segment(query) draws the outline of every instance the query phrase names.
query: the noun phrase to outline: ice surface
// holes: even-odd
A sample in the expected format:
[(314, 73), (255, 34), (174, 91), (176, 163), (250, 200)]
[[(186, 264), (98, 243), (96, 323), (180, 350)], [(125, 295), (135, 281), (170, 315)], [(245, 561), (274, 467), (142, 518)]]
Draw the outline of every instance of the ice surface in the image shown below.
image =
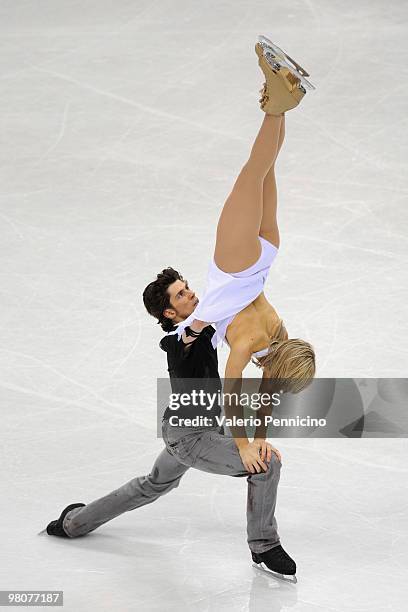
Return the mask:
[[(304, 338), (315, 346), (319, 376), (404, 377), (407, 373), (407, 89), (406, 2), (317, 0), (284, 2), (127, 0), (18, 2), (4, 0), (1, 4), (0, 111), (2, 120), (0, 157), (1, 307), (1, 547), (1, 589), (64, 589), (67, 611), (195, 610), (384, 612), (406, 610), (407, 532), (407, 443), (401, 439), (280, 440), (283, 465), (276, 512), (282, 544), (298, 563), (298, 585), (281, 584), (252, 568), (245, 533), (246, 481), (189, 471), (178, 489), (155, 503), (117, 518), (86, 537), (68, 541), (36, 534), (70, 502), (90, 502), (139, 474), (147, 474), (163, 443), (155, 435), (155, 379), (166, 375), (165, 355), (158, 347), (161, 331), (144, 309), (140, 293), (157, 272), (169, 265), (181, 270), (200, 295), (213, 245), (217, 216), (248, 153), (263, 117), (257, 101), (263, 79), (253, 47), (260, 33), (271, 38), (308, 71), (317, 91), (308, 93), (300, 107), (286, 114), (286, 140), (277, 164), (281, 249), (268, 280), (266, 294), (285, 321), (290, 336)], [(228, 353), (220, 352), (221, 373)]]

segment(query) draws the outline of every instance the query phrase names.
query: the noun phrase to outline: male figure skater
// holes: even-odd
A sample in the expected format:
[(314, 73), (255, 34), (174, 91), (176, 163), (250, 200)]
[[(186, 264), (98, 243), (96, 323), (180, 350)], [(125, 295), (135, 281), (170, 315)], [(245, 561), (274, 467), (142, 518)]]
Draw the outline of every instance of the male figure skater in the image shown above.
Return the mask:
[[(110, 493), (88, 504), (79, 503), (71, 504), (65, 508), (58, 519), (49, 523), (46, 530), (49, 535), (71, 538), (85, 535), (123, 513), (151, 503), (178, 486), (183, 475), (191, 467), (216, 474), (221, 474), (246, 478), (248, 483), (247, 526), (248, 543), (255, 563), (260, 564), (262, 568), (281, 575), (294, 576), (296, 572), (296, 564), (282, 548), (277, 531), (277, 525), (274, 515), (281, 464), (279, 452), (261, 438), (247, 441), (245, 459), (246, 469), (234, 438), (223, 435), (219, 426), (201, 427), (170, 427), (168, 419), (170, 414), (167, 408), (163, 418), (163, 439), (166, 446), (157, 458), (149, 475), (136, 477)], [(160, 341), (160, 347), (167, 353), (168, 369), (171, 378), (201, 378), (214, 381), (219, 380), (217, 350), (212, 346), (211, 339), (216, 330), (204, 322), (195, 322), (191, 330), (186, 329), (180, 342), (176, 335), (167, 335)], [(192, 313), (199, 300), (180, 274), (171, 268), (167, 268), (157, 275), (157, 279), (148, 285), (143, 294), (144, 303), (149, 313), (156, 317), (165, 331), (174, 330), (174, 324), (183, 320)]]

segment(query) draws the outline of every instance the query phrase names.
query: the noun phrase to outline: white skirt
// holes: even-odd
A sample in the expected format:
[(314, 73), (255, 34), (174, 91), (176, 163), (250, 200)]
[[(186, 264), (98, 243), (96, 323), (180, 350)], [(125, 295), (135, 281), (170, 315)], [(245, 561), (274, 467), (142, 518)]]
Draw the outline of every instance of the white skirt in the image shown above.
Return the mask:
[(251, 266), (245, 270), (234, 273), (227, 273), (218, 268), (213, 259), (209, 266), (205, 292), (192, 314), (186, 319), (178, 324), (177, 328), (167, 335), (177, 334), (179, 340), (186, 327), (192, 324), (194, 320), (198, 320), (213, 324), (216, 330), (212, 338), (212, 344), (214, 348), (222, 341), (224, 342), (227, 328), (235, 316), (253, 301), (262, 293), (269, 270), (278, 252), (278, 248), (259, 235), (261, 246), (261, 254), (258, 260)]

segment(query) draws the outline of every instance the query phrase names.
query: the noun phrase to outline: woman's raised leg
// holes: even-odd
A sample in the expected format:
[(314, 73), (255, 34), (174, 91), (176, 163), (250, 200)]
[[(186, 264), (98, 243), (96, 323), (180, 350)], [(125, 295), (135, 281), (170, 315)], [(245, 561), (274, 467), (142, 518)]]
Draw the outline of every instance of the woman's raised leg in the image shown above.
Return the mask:
[[(280, 241), (277, 219), (277, 189), (275, 175), (275, 160), (268, 172), (263, 183), (263, 211), (259, 234), (279, 249)], [(277, 156), (278, 156), (284, 140), (285, 134), (285, 116), (284, 114), (281, 124)]]
[(265, 115), (260, 129), (251, 150), (250, 156), (237, 178), (232, 190), (225, 203), (218, 222), (214, 258), (218, 267), (227, 272), (238, 272), (254, 264), (259, 257), (261, 248), (258, 238), (261, 226), (264, 205), (263, 200), (263, 186), (264, 180), (276, 158), (278, 151), (281, 124), (284, 116)]

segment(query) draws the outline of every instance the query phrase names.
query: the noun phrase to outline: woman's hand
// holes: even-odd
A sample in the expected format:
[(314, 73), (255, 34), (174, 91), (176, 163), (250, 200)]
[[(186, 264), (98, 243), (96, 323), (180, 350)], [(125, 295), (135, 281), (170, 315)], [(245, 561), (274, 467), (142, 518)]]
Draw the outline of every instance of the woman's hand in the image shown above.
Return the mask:
[(281, 455), (279, 450), (275, 448), (263, 438), (256, 438), (252, 441), (257, 444), (260, 451), (261, 459), (264, 461), (270, 462), (272, 456), (272, 452), (274, 452), (278, 458), (281, 463), (282, 461)]
[[(254, 440), (253, 442), (249, 442), (246, 445), (239, 448), (239, 452), (244, 466), (247, 471), (251, 473), (257, 473), (266, 472), (268, 468), (267, 464), (264, 462), (265, 458), (265, 452), (263, 458), (260, 452), (262, 445), (260, 440)], [(268, 446), (272, 446), (267, 443), (264, 443)], [(266, 457), (269, 462), (268, 458)]]
[[(195, 319), (189, 327), (193, 332), (201, 333), (205, 327), (211, 325), (211, 323)], [(186, 331), (184, 330), (181, 337), (183, 342), (186, 346), (185, 345), (185, 349), (189, 347), (199, 336), (198, 334), (193, 336), (187, 335)]]

